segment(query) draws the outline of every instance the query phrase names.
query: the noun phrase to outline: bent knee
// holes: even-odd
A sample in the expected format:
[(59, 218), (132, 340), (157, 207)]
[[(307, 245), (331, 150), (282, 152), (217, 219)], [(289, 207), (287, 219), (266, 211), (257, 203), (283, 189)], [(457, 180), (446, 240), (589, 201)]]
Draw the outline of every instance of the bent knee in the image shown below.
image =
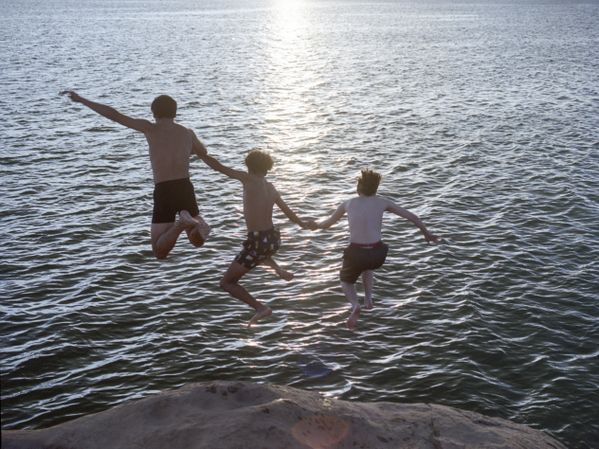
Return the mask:
[(191, 231), (187, 232), (188, 239), (191, 244), (196, 247), (200, 247), (204, 245), (205, 243), (205, 238), (199, 231), (195, 230)]
[(203, 239), (191, 238), (189, 240), (191, 244), (195, 247), (201, 247), (203, 246), (205, 242)]

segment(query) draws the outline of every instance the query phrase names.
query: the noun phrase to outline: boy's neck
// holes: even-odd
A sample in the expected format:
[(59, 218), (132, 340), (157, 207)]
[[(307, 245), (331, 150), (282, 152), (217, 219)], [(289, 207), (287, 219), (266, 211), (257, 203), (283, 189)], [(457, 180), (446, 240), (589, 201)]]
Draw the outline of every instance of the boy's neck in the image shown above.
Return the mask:
[(174, 118), (166, 118), (162, 117), (164, 118), (155, 118), (156, 125), (157, 124), (170, 124), (174, 123)]

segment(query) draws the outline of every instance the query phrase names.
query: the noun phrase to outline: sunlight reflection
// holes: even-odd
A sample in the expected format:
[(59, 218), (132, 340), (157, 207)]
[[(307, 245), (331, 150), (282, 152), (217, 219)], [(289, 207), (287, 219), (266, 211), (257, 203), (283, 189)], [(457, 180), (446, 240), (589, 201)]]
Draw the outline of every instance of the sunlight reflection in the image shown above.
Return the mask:
[(314, 69), (313, 64), (316, 52), (311, 10), (315, 5), (299, 0), (280, 0), (273, 3), (272, 12), (266, 49), (270, 64), (265, 75), (261, 101), (264, 105), (263, 135), (268, 138), (270, 147), (280, 156), (282, 149), (285, 160), (282, 161), (286, 168), (294, 173), (300, 173), (310, 170), (316, 163), (315, 157), (300, 149), (319, 141), (326, 129), (322, 126), (314, 126), (315, 123), (323, 123), (319, 120), (320, 108), (317, 100), (310, 95), (316, 85), (322, 84), (321, 74)]
[(304, 1), (300, 0), (278, 0), (274, 2), (274, 9), (276, 16), (276, 22), (279, 36), (286, 39), (297, 37), (301, 38), (301, 36), (297, 36), (298, 30), (306, 24), (305, 13), (306, 6)]
[[(313, 171), (311, 165), (304, 162), (292, 162), (286, 164), (285, 169), (291, 171), (295, 174), (309, 173)], [(314, 159), (313, 155), (311, 158), (308, 154), (306, 159), (311, 159), (310, 162)]]
[(246, 338), (239, 340), (239, 344), (237, 346), (241, 348), (245, 346), (246, 347), (251, 347), (260, 348), (264, 346), (253, 336), (251, 336)]

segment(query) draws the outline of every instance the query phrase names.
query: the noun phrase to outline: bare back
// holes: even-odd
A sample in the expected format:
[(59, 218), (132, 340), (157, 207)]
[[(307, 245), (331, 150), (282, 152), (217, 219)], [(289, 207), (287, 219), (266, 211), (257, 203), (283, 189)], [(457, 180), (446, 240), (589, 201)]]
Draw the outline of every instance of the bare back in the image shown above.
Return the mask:
[(190, 130), (172, 121), (163, 121), (159, 120), (154, 124), (144, 133), (148, 143), (154, 183), (185, 178), (189, 177), (189, 162), (193, 147), (193, 135)]
[(350, 235), (350, 239), (351, 243), (368, 244), (375, 243), (381, 240), (381, 231), (383, 215), (389, 205), (389, 201), (378, 196), (361, 196), (348, 200), (345, 204), (348, 219)]
[(273, 185), (262, 176), (253, 175), (249, 174), (243, 180), (243, 193), (244, 215), (245, 220), (248, 231), (261, 231), (273, 228), (272, 215), (273, 207), (279, 195)]

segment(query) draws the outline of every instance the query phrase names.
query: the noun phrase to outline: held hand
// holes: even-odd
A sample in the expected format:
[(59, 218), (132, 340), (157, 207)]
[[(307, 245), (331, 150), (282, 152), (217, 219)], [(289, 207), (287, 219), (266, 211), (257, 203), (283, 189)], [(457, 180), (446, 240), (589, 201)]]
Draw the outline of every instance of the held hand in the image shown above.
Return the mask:
[(427, 242), (427, 243), (431, 243), (436, 244), (441, 242), (441, 238), (427, 231), (424, 233), (424, 237)]
[(310, 220), (308, 220), (307, 225), (308, 229), (312, 230), (312, 231), (320, 229), (316, 221), (312, 219)]
[(314, 230), (318, 229), (318, 226), (316, 222), (312, 219), (309, 220), (300, 222), (300, 226), (304, 229)]

